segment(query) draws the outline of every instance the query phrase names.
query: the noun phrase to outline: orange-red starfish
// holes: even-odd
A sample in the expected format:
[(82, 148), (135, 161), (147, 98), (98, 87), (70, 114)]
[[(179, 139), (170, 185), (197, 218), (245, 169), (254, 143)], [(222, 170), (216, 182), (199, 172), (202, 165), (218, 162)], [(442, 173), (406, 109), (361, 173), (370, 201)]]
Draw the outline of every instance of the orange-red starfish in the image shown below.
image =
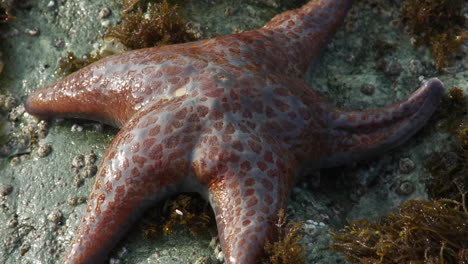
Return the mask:
[(388, 107), (371, 111), (342, 111), (328, 104), (304, 83), (303, 75), (309, 63), (339, 26), (351, 4), (351, 0), (312, 0), (302, 8), (278, 15), (261, 29), (198, 42), (139, 50), (106, 58), (32, 94), (27, 100), (26, 108), (29, 113), (41, 117), (71, 117), (92, 119), (115, 125), (122, 128), (108, 149), (100, 165), (97, 178), (89, 199), (86, 213), (66, 257), (66, 263), (96, 263), (105, 259), (109, 251), (148, 206), (176, 192), (196, 191), (210, 201), (215, 213), (221, 243), (227, 263), (256, 263), (261, 255), (265, 242), (274, 236), (274, 225), (279, 209), (285, 208), (299, 166), (323, 167), (339, 165), (379, 154), (405, 141), (423, 125), (434, 111), (443, 92), (443, 85), (436, 79), (431, 79), (406, 100)]

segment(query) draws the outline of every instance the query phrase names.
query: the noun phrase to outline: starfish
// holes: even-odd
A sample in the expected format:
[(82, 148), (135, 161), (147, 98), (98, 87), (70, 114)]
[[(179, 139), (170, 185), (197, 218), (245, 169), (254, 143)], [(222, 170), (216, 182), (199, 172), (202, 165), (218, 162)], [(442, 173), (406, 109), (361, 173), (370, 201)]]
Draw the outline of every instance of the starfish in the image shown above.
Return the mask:
[(35, 91), (26, 100), (25, 107), (29, 113), (42, 118), (70, 117), (92, 119), (121, 128), (102, 159), (85, 213), (67, 253), (65, 263), (98, 263), (104, 261), (111, 250), (144, 210), (156, 202), (178, 192), (198, 192), (210, 202), (215, 214), (220, 241), (227, 263), (257, 263), (262, 256), (265, 242), (275, 238), (275, 225), (279, 210), (286, 207), (290, 189), (304, 167), (319, 168), (336, 166), (373, 157), (401, 144), (422, 127), (435, 110), (444, 91), (443, 84), (436, 78), (430, 79), (408, 98), (391, 106), (369, 111), (351, 111), (339, 109), (329, 104), (303, 81), (304, 74), (310, 62), (318, 56), (320, 50), (341, 24), (351, 4), (351, 0), (312, 0), (300, 8), (277, 15), (261, 29), (195, 42), (136, 50), (105, 58), (51, 85)]

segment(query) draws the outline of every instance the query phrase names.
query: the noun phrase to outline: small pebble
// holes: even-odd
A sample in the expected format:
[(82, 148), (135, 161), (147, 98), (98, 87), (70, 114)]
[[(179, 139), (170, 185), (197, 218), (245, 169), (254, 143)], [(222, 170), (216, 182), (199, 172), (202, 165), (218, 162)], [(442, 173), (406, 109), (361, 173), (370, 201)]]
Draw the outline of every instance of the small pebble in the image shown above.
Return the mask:
[(371, 84), (363, 84), (360, 89), (361, 93), (362, 93), (369, 96), (373, 95), (375, 91), (375, 86)]
[(53, 210), (47, 217), (47, 219), (51, 222), (55, 224), (59, 224), (61, 222), (63, 215), (61, 211), (59, 210)]
[(9, 184), (0, 184), (0, 195), (3, 196), (8, 196), (13, 190), (13, 186)]
[(55, 2), (52, 0), (48, 2), (47, 7), (50, 8), (54, 7), (55, 6)]
[(407, 174), (411, 172), (415, 169), (416, 165), (415, 165), (414, 161), (413, 161), (409, 158), (401, 158), (399, 161), (399, 169), (401, 173)]

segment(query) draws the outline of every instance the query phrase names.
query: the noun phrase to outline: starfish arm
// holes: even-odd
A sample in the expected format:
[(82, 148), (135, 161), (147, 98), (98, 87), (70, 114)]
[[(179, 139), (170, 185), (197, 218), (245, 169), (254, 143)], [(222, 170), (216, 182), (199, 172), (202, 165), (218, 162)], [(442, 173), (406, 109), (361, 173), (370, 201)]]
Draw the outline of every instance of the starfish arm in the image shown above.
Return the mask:
[(437, 78), (432, 78), (427, 81), (416, 91), (411, 96), (397, 104), (374, 110), (366, 111), (350, 111), (336, 110), (330, 111), (328, 115), (323, 116), (328, 120), (324, 120), (327, 124), (327, 139), (323, 150), (322, 157), (318, 163), (320, 167), (328, 167), (337, 166), (373, 157), (399, 145), (404, 142), (418, 131), (428, 120), (436, 109), (441, 99), (444, 92), (443, 84)]
[[(277, 64), (288, 70), (285, 74), (302, 77), (310, 63), (319, 55), (320, 51), (337, 30), (342, 23), (347, 12), (351, 5), (352, 0), (317, 0), (310, 1), (302, 7), (298, 9), (285, 12), (276, 16), (261, 29), (258, 32), (276, 39), (275, 47), (282, 50), (287, 58), (287, 61), (295, 63), (286, 67), (281, 63)], [(273, 60), (276, 56), (271, 56)]]
[(318, 55), (321, 49), (340, 26), (351, 4), (352, 0), (318, 0), (310, 1), (301, 8), (283, 13), (276, 16), (261, 29), (244, 32), (212, 39), (205, 42), (203, 49), (206, 53), (217, 54), (216, 58), (220, 65), (228, 65), (219, 58), (227, 59), (230, 65), (243, 68), (249, 71), (262, 71), (267, 75), (280, 74), (291, 77), (302, 78), (308, 66)]
[(178, 97), (178, 90), (192, 82), (204, 69), (208, 63), (198, 54), (201, 43), (196, 42), (178, 45), (158, 47), (132, 51), (104, 58), (62, 79), (51, 85), (35, 91), (26, 99), (25, 108), (29, 113), (42, 118), (54, 118), (61, 117), (90, 119), (119, 127), (123, 126), (137, 111), (154, 102), (162, 102)]
[[(188, 128), (188, 124), (177, 129), (170, 134), (164, 134), (164, 131), (173, 127), (174, 123), (169, 117), (173, 115), (155, 106), (145, 111), (140, 112), (125, 125), (115, 138), (102, 160), (93, 189), (89, 198), (87, 209), (66, 257), (66, 263), (101, 263), (107, 256), (109, 252), (131, 225), (149, 206), (173, 193), (179, 192), (184, 185), (188, 185), (195, 190), (201, 188), (196, 181), (187, 182), (191, 174), (189, 157), (194, 144), (194, 132), (181, 133), (180, 131)], [(171, 108), (174, 104), (168, 104), (166, 108)]]
[[(258, 263), (263, 253), (265, 242), (274, 240), (279, 209), (285, 209), (289, 192), (294, 180), (296, 168), (293, 155), (286, 149), (272, 139), (265, 137), (258, 137), (252, 134), (236, 131), (231, 134), (208, 135), (205, 140), (201, 140), (194, 153), (194, 170), (197, 178), (208, 186), (208, 198), (214, 210), (221, 244), (227, 264), (249, 264)], [(222, 140), (227, 136), (232, 138), (227, 142)]]

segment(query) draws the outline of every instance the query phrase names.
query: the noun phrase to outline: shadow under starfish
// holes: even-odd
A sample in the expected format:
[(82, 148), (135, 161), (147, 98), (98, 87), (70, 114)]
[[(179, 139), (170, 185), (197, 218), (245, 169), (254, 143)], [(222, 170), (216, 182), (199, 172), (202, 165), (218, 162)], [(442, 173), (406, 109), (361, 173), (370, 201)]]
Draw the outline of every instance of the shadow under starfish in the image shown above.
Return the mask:
[(133, 51), (105, 58), (47, 87), (40, 89), (29, 96), (25, 104), (27, 112), (42, 118), (70, 117), (97, 120), (121, 128), (102, 160), (85, 214), (67, 254), (65, 263), (97, 263), (105, 260), (109, 252), (144, 210), (154, 203), (176, 192), (199, 192), (209, 201), (215, 212), (220, 240), (227, 263), (256, 263), (262, 255), (265, 241), (273, 239), (278, 210), (285, 209), (290, 191), (301, 167), (321, 168), (340, 165), (378, 155), (402, 143), (422, 127), (434, 111), (444, 91), (442, 83), (434, 78), (427, 81), (406, 100), (388, 107), (370, 111), (347, 111), (338, 109), (328, 103), (304, 83), (303, 76), (308, 65), (340, 25), (351, 4), (351, 0), (312, 0), (301, 8), (278, 15), (261, 29), (202, 41)]

